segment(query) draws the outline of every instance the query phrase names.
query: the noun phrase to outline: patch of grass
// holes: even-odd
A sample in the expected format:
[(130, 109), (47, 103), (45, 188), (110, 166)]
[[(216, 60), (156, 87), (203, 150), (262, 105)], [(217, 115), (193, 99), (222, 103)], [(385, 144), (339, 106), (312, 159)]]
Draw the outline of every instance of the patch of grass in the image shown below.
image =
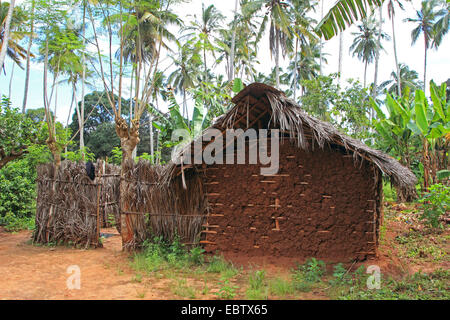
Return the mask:
[(146, 292), (144, 291), (140, 291), (142, 292), (137, 292), (137, 297), (141, 299), (145, 298)]
[(400, 257), (421, 261), (431, 261), (436, 262), (446, 260), (448, 260), (448, 253), (443, 249), (448, 240), (445, 235), (437, 233), (425, 236), (421, 231), (410, 231), (407, 233), (396, 237), (395, 241), (399, 244), (398, 248)]
[(142, 274), (138, 273), (132, 278), (132, 282), (139, 283), (143, 282), (142, 281)]
[(266, 272), (263, 270), (258, 270), (249, 274), (249, 286), (246, 291), (246, 295), (247, 299), (252, 300), (263, 300), (268, 298), (269, 289), (267, 285), (266, 276)]
[(178, 238), (177, 238), (170, 244), (164, 241), (159, 236), (150, 241), (146, 241), (143, 246), (143, 251), (134, 255), (130, 264), (133, 269), (141, 272), (152, 273), (163, 270), (172, 269), (181, 270), (198, 266), (203, 265), (204, 261), (203, 253), (203, 249), (197, 247), (187, 250), (180, 242)]
[(450, 280), (450, 271), (441, 269), (434, 272), (426, 274), (427, 273), (418, 272), (411, 276), (407, 276), (400, 280), (396, 280), (390, 277), (381, 280), (381, 288), (372, 290), (367, 289), (362, 281), (346, 288), (341, 288), (341, 292), (337, 296), (338, 299), (353, 300), (413, 300), (432, 300), (437, 299), (442, 300), (446, 300), (450, 299), (450, 293), (448, 289), (448, 284)]
[(195, 289), (187, 285), (187, 280), (185, 279), (177, 279), (175, 283), (176, 284), (172, 286), (172, 292), (176, 295), (182, 297), (191, 299), (195, 299)]
[(269, 290), (271, 294), (279, 297), (283, 297), (294, 294), (295, 290), (292, 282), (289, 281), (285, 279), (278, 277), (277, 277), (269, 281)]
[(238, 269), (230, 262), (225, 260), (224, 256), (219, 256), (215, 255), (210, 258), (207, 265), (206, 270), (209, 273), (219, 273), (220, 275), (220, 279), (223, 280), (230, 279), (237, 275), (239, 273), (239, 269)]

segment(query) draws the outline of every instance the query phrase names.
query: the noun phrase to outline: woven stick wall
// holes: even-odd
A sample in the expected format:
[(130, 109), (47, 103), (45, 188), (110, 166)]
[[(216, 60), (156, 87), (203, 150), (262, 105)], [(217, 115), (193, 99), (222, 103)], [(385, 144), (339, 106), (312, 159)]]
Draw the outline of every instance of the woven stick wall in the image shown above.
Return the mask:
[(53, 163), (38, 166), (36, 221), (36, 226), (33, 235), (33, 242), (45, 244), (52, 243), (69, 243), (86, 247), (93, 246), (100, 246), (98, 239), (100, 227), (112, 226), (109, 221), (115, 220), (120, 227), (119, 197), (120, 175), (120, 168), (100, 161), (96, 162), (96, 177), (93, 182), (86, 174), (86, 167), (84, 163), (76, 163), (64, 160), (57, 172)]
[(75, 245), (82, 245), (86, 247), (91, 245), (98, 246), (97, 221), (97, 192), (98, 188), (97, 184), (90, 180), (86, 173), (85, 165), (81, 163), (75, 163), (67, 161), (63, 161), (59, 170), (57, 172), (53, 163), (38, 166), (36, 225), (33, 235), (33, 242), (45, 244), (50, 243), (71, 243)]
[(133, 233), (133, 241), (124, 245), (129, 249), (139, 248), (145, 240), (155, 237), (161, 237), (167, 241), (173, 241), (176, 236), (180, 237), (180, 241), (187, 245), (193, 245), (199, 243), (202, 226), (206, 220), (207, 203), (202, 181), (198, 175), (194, 174), (192, 170), (184, 176), (186, 189), (183, 188), (182, 174), (172, 179), (171, 178), (174, 173), (172, 164), (163, 167), (152, 165), (144, 160), (136, 164), (131, 162), (127, 163), (122, 180), (123, 186), (121, 190), (122, 214), (126, 214)]
[(101, 183), (100, 204), (100, 220), (101, 227), (108, 228), (115, 226), (120, 234), (120, 205), (119, 201), (120, 197), (120, 167), (110, 164), (108, 164), (103, 161), (98, 160), (96, 166), (96, 175), (98, 183)]

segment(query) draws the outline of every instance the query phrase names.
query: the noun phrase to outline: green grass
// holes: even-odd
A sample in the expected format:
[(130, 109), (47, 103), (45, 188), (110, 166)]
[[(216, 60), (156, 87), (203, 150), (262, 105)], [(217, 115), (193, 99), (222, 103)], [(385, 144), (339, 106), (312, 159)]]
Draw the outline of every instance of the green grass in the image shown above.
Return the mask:
[(341, 287), (336, 297), (337, 299), (352, 300), (429, 300), (442, 299), (446, 300), (450, 299), (450, 293), (448, 289), (448, 285), (450, 280), (450, 272), (447, 270), (438, 270), (428, 274), (419, 272), (405, 277), (400, 280), (396, 280), (391, 277), (386, 277), (386, 279), (381, 279), (381, 289), (368, 290), (363, 281), (346, 287)]
[(247, 299), (252, 300), (264, 300), (268, 298), (269, 290), (267, 283), (265, 270), (257, 270), (249, 274), (248, 282), (249, 280), (249, 286), (246, 291), (246, 295)]
[(185, 279), (177, 279), (174, 285), (173, 283), (171, 287), (173, 294), (174, 294), (178, 296), (190, 299), (195, 299), (196, 297), (196, 293), (195, 289), (187, 285), (187, 280)]
[(269, 290), (270, 294), (279, 297), (284, 297), (295, 294), (295, 289), (292, 281), (287, 280), (280, 277), (276, 277), (276, 278), (270, 280), (269, 283)]
[(409, 259), (417, 262), (424, 261), (431, 261), (435, 262), (446, 261), (450, 261), (447, 252), (443, 248), (450, 238), (442, 234), (436, 233), (429, 235), (425, 235), (419, 231), (410, 231), (407, 233), (396, 237), (395, 241), (399, 244), (398, 248), (400, 257)]

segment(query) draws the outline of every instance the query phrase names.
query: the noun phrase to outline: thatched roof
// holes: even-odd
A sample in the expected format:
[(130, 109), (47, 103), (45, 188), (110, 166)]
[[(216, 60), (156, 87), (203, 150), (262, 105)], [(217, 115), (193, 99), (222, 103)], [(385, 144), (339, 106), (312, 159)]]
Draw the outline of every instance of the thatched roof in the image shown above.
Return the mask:
[(299, 147), (305, 150), (311, 150), (315, 143), (322, 148), (328, 144), (341, 146), (353, 154), (355, 160), (366, 160), (372, 162), (385, 174), (389, 176), (394, 184), (403, 189), (414, 190), (417, 179), (410, 169), (406, 168), (393, 158), (381, 151), (373, 149), (361, 142), (342, 133), (329, 123), (315, 118), (306, 113), (302, 108), (282, 92), (270, 86), (260, 83), (253, 83), (244, 89), (231, 100), (236, 105), (215, 121), (212, 127), (222, 130), (234, 128), (278, 128), (281, 132), (289, 135), (290, 139), (295, 139)]

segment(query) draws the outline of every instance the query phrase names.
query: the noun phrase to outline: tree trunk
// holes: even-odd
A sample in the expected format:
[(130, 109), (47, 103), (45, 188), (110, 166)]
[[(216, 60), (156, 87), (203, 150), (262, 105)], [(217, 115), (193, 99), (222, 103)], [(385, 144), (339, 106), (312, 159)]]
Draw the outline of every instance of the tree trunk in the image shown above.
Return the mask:
[[(322, 50), (323, 42), (322, 37), (320, 37), (319, 50), (319, 65), (320, 67), (319, 71), (321, 77), (322, 75)], [(322, 20), (324, 16), (324, 12), (323, 7), (324, 9), (324, 2), (326, 1), (321, 1), (321, 12), (320, 10), (321, 20)]]
[[(135, 120), (131, 120), (131, 129), (129, 130), (126, 121), (120, 116), (115, 118), (115, 125), (116, 132), (120, 139), (121, 143), (122, 155), (120, 191), (121, 197), (126, 194), (128, 185), (125, 179), (130, 164), (133, 160), (132, 155), (133, 151), (139, 142), (139, 121)], [(132, 226), (136, 217), (127, 213), (130, 210), (129, 203), (121, 200), (121, 213), (120, 217), (121, 221), (121, 227), (122, 245), (124, 250), (129, 250), (133, 248), (134, 235), (132, 230)]]
[(296, 43), (294, 63), (294, 85), (293, 92), (294, 102), (296, 99), (296, 91), (298, 83), (297, 80), (297, 74), (298, 56), (298, 38), (296, 38)]
[(276, 44), (276, 51), (275, 55), (276, 65), (276, 87), (278, 90), (280, 86), (279, 75), (279, 31), (280, 30), (276, 29), (276, 40), (275, 38)]
[(13, 80), (15, 65), (14, 61), (12, 64), (11, 74), (10, 76), (9, 87), (8, 98), (11, 102), (11, 100), (12, 84)]
[(424, 91), (425, 95), (426, 93), (426, 78), (427, 62), (427, 47), (428, 41), (427, 43), (427, 38), (424, 34), (425, 43), (424, 60)]
[(392, 20), (391, 18), (392, 25), (393, 45), (395, 62), (396, 66), (397, 78), (397, 88), (398, 96), (401, 97), (402, 95), (400, 71), (400, 67), (398, 61), (397, 50), (396, 45), (395, 26), (394, 19), (394, 15), (392, 15)]
[(35, 1), (33, 0), (32, 3), (30, 27), (30, 36), (27, 48), (26, 69), (25, 84), (24, 89), (24, 93), (22, 109), (22, 113), (25, 113), (27, 101), (29, 84), (30, 73), (31, 49), (33, 40), (34, 28), (34, 21), (35, 5)]
[(364, 73), (364, 88), (366, 88), (366, 80), (367, 66), (368, 64), (366, 60), (365, 64)]
[[(86, 4), (85, 0), (83, 2), (83, 26), (82, 35), (83, 39), (82, 44), (83, 42), (82, 64), (83, 68), (82, 73), (81, 104), (80, 109), (80, 113), (81, 119), (79, 119), (80, 133), (80, 148), (83, 162), (85, 159), (85, 155), (84, 132), (84, 125), (85, 121), (84, 117), (85, 111), (85, 92), (86, 70), (86, 61), (84, 49), (85, 49), (85, 30), (86, 8)], [(74, 91), (76, 88), (74, 85)]]
[(339, 48), (338, 65), (338, 76), (339, 82), (341, 81), (342, 73), (342, 68), (343, 50), (343, 32), (341, 31), (339, 35)]
[[(382, 23), (383, 22), (382, 17), (382, 6), (380, 6), (379, 11), (379, 28), (378, 32), (379, 32), (377, 40), (376, 49), (375, 63), (374, 82), (372, 90), (372, 98), (375, 100), (377, 94), (377, 90), (378, 70), (379, 62), (381, 46)], [(372, 110), (372, 119), (374, 116), (374, 110)]]
[(237, 25), (236, 21), (237, 9), (239, 0), (235, 0), (234, 18), (233, 23), (233, 29), (231, 46), (230, 51), (230, 55), (229, 74), (229, 81), (232, 81), (234, 76), (234, 67), (235, 51), (236, 31)]
[(4, 62), (6, 57), (9, 40), (10, 32), (10, 27), (14, 8), (15, 2), (15, 0), (10, 0), (10, 3), (7, 15), (6, 17), (4, 31), (2, 44), (0, 52), (0, 70), (4, 69), (3, 68)]

